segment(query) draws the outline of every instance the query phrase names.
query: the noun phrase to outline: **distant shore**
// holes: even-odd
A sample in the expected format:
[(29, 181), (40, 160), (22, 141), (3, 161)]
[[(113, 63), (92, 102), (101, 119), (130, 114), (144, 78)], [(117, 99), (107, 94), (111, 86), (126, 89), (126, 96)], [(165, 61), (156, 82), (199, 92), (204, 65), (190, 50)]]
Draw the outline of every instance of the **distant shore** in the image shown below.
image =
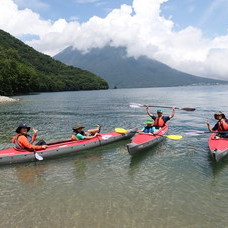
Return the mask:
[(15, 99), (4, 96), (0, 96), (0, 104), (2, 103), (15, 102), (19, 100), (17, 99)]

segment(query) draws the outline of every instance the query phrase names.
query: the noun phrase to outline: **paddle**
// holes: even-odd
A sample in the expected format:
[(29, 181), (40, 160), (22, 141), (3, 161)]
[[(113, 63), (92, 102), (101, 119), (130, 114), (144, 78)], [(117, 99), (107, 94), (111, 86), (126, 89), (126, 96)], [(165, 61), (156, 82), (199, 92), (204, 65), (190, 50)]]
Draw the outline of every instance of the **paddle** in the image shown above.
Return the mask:
[[(137, 103), (130, 103), (129, 107), (130, 106), (132, 108), (136, 108), (147, 107), (147, 105), (145, 105)], [(181, 108), (175, 107), (175, 109), (177, 109), (187, 111), (194, 111), (197, 109), (195, 108)], [(152, 105), (148, 105), (148, 107), (152, 107), (165, 108), (173, 108), (170, 106), (166, 106)]]
[[(174, 140), (179, 140), (183, 138), (183, 136), (179, 135), (159, 135), (155, 133), (156, 134), (150, 134), (153, 135), (163, 137), (164, 137)], [(147, 135), (149, 134), (147, 133), (143, 133)]]
[(228, 131), (221, 131), (217, 132), (219, 131), (214, 132), (206, 131), (190, 130), (188, 131), (187, 132), (186, 130), (185, 135), (192, 136), (197, 136), (203, 134), (208, 134), (211, 133), (209, 134), (216, 133), (228, 133)]
[[(175, 140), (179, 140), (183, 138), (183, 136), (179, 135), (164, 135), (150, 134), (152, 135), (161, 136), (159, 137), (164, 137)], [(120, 133), (124, 133), (128, 132), (126, 129), (122, 128), (115, 128), (115, 132)], [(143, 134), (147, 134), (149, 133), (138, 132)]]

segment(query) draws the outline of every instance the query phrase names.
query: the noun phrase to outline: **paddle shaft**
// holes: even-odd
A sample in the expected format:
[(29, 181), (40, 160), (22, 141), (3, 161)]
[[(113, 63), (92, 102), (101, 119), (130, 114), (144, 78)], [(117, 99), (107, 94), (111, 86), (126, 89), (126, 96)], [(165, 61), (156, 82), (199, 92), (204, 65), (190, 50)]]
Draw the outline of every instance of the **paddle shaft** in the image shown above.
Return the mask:
[[(183, 137), (180, 135), (165, 135), (153, 134), (153, 133), (149, 135), (153, 136), (152, 135), (160, 137), (165, 137), (170, 139), (177, 140), (181, 139)], [(149, 133), (140, 132), (138, 133), (148, 135)]]
[[(174, 108), (170, 106), (164, 106), (154, 105), (150, 105), (146, 106), (148, 105), (143, 105), (143, 107), (151, 107), (166, 108)], [(195, 111), (195, 108), (181, 108), (175, 107), (175, 109), (187, 111)]]
[[(151, 107), (166, 108), (174, 108), (170, 106), (153, 105), (144, 105), (135, 103), (131, 103), (130, 106), (131, 107), (135, 108), (146, 107)], [(175, 109), (177, 109), (187, 111), (194, 111), (197, 109), (193, 108), (183, 108), (175, 107)]]
[(210, 134), (215, 133), (228, 133), (228, 131), (211, 131), (213, 132), (207, 131), (200, 131), (202, 132), (195, 130), (197, 131), (188, 131), (185, 133), (190, 133), (201, 134), (205, 134), (212, 133)]

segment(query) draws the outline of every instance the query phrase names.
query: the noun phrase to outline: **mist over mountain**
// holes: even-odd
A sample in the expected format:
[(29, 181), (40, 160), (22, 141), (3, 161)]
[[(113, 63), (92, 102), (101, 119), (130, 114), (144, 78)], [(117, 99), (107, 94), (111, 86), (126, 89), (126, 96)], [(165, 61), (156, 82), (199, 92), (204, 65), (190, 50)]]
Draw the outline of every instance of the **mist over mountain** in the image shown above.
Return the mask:
[(179, 86), (201, 84), (207, 84), (226, 83), (228, 82), (195, 76), (176, 70), (162, 63), (155, 60), (152, 60), (144, 56), (142, 56), (137, 59), (131, 57), (127, 57), (126, 49), (122, 47), (115, 48), (113, 47), (107, 46), (103, 48), (94, 48), (89, 52), (84, 54), (72, 47), (67, 48), (55, 56), (54, 58), (66, 64), (78, 67), (92, 72), (98, 75), (108, 81), (110, 88), (116, 87), (119, 88), (129, 88), (152, 87), (175, 86)]

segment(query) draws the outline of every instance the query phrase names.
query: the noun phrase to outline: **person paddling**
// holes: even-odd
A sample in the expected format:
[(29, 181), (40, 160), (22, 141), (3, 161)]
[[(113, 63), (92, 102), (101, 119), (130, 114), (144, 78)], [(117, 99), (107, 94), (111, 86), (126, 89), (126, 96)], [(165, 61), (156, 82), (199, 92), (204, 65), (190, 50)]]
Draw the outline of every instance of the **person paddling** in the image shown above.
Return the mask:
[(174, 117), (175, 113), (175, 107), (172, 108), (172, 112), (170, 116), (163, 116), (163, 111), (159, 109), (158, 111), (157, 109), (157, 118), (154, 114), (153, 115), (150, 111), (148, 106), (146, 106), (146, 110), (148, 115), (154, 120), (154, 122), (153, 126), (157, 129), (159, 129), (161, 127), (165, 126), (166, 122), (172, 118)]
[(47, 147), (46, 143), (42, 140), (41, 140), (35, 145), (32, 144), (35, 142), (37, 136), (38, 130), (32, 129), (34, 134), (33, 136), (28, 135), (29, 130), (30, 132), (30, 127), (29, 127), (25, 124), (20, 124), (16, 130), (17, 135), (13, 137), (12, 142), (13, 143), (15, 144), (15, 148), (19, 149), (36, 150), (46, 149)]
[(158, 130), (153, 126), (154, 122), (154, 120), (152, 119), (148, 119), (143, 123), (147, 125), (143, 128), (144, 129), (137, 131), (140, 132), (148, 133), (152, 133)]
[(100, 125), (97, 125), (97, 128), (93, 129), (89, 129), (87, 132), (83, 131), (84, 126), (80, 124), (76, 125), (76, 126), (72, 128), (73, 132), (72, 136), (72, 140), (79, 140), (90, 139), (95, 138), (100, 131), (101, 128)]
[[(228, 138), (228, 125), (228, 121), (225, 116), (222, 112), (217, 112), (214, 114), (214, 118), (219, 121), (213, 126), (215, 127), (211, 128), (208, 120), (206, 120), (206, 124), (208, 128), (209, 131), (211, 132), (218, 131), (218, 132), (215, 137), (216, 138)], [(226, 130), (227, 132), (225, 132)]]

